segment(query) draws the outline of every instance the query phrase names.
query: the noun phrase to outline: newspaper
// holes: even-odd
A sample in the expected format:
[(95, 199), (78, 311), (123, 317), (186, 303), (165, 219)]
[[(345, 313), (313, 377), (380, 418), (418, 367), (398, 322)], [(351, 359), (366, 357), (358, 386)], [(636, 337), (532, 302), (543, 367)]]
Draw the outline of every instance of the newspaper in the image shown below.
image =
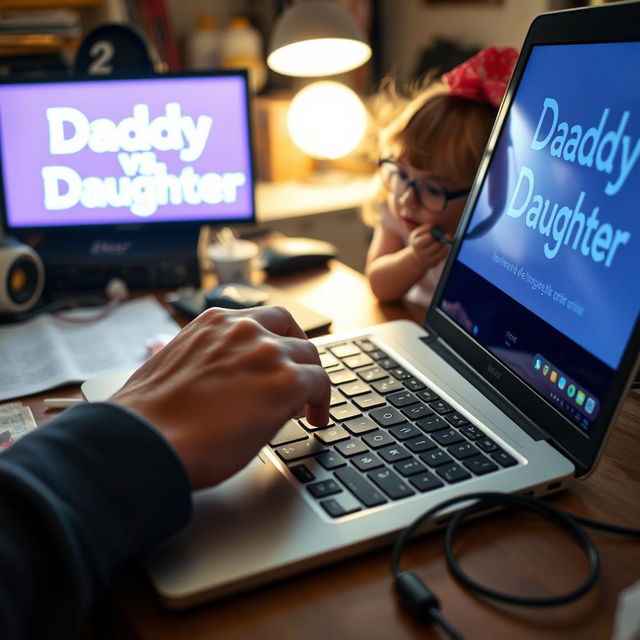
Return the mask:
[(92, 377), (119, 370), (138, 368), (149, 355), (147, 344), (157, 336), (174, 336), (179, 330), (179, 326), (152, 295), (121, 303), (110, 312), (96, 320), (91, 320), (99, 314), (96, 308), (75, 310), (65, 314), (66, 320), (58, 316), (44, 313), (20, 324), (0, 326), (0, 401), (38, 393), (60, 385), (82, 382)]

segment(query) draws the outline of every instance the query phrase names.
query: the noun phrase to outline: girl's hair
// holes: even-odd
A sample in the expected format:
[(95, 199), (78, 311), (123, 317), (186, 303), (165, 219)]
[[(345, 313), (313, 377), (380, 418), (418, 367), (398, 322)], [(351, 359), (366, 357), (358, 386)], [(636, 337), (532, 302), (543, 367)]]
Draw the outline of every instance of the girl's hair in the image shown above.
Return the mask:
[[(463, 185), (470, 184), (478, 168), (482, 154), (498, 111), (492, 105), (449, 94), (447, 86), (439, 81), (433, 82), (428, 76), (409, 89), (410, 97), (401, 97), (394, 83), (387, 80), (373, 105), (379, 120), (383, 120), (379, 137), (379, 157), (402, 157), (416, 169), (428, 169), (436, 163), (450, 168), (452, 179)], [(376, 215), (372, 215), (375, 204), (387, 196), (382, 189), (370, 206), (363, 207), (363, 219), (369, 224), (374, 224)]]

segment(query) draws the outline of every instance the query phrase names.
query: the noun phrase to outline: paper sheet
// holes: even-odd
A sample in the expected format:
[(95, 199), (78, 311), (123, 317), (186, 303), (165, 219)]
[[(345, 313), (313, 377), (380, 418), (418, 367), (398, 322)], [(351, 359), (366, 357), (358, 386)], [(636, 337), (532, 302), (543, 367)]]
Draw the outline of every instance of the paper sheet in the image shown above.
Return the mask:
[[(147, 296), (122, 303), (100, 320), (85, 322), (69, 322), (50, 314), (42, 314), (21, 324), (0, 327), (0, 401), (40, 392), (59, 385), (82, 382), (91, 377), (116, 370), (136, 368), (148, 357), (146, 342), (160, 334), (175, 335), (180, 327), (154, 297)], [(78, 310), (65, 314), (76, 318), (96, 316), (97, 309)]]
[(30, 408), (19, 402), (9, 402), (11, 403), (0, 404), (0, 453), (8, 448), (16, 441), (31, 431), (36, 429), (37, 425)]

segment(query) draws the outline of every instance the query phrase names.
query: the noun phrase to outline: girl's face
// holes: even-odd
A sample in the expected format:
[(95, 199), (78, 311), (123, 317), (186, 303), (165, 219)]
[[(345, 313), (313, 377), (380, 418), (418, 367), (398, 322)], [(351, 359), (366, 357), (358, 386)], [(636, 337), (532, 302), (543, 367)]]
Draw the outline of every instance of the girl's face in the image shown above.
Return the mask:
[[(448, 177), (452, 174), (446, 167), (438, 166), (437, 162), (427, 170), (417, 169), (400, 156), (396, 162), (401, 181), (406, 175), (405, 184), (406, 188), (400, 193), (388, 192), (388, 205), (391, 212), (407, 230), (408, 234), (420, 225), (428, 224), (431, 228), (438, 227), (448, 236), (454, 235), (461, 217), (467, 198), (467, 194), (456, 197), (450, 197), (458, 192), (467, 190), (470, 185), (461, 183)], [(446, 202), (443, 210), (436, 210), (436, 206), (428, 207), (430, 202)], [(406, 181), (416, 181), (413, 189)], [(417, 189), (422, 195), (419, 201), (417, 195)]]

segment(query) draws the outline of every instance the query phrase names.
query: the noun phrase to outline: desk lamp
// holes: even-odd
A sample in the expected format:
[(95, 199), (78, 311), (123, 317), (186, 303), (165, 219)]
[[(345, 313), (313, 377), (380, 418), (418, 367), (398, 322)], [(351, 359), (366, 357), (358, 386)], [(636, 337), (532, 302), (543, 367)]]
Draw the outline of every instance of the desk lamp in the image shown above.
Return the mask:
[(347, 11), (336, 0), (299, 0), (285, 9), (275, 24), (267, 58), (267, 65), (276, 72), (286, 75), (302, 77), (317, 77), (338, 74), (357, 68), (371, 58), (371, 50), (362, 31)]
[[(371, 57), (371, 50), (362, 31), (348, 12), (335, 0), (299, 0), (285, 9), (275, 25), (267, 59), (268, 66), (279, 73), (297, 77), (319, 77), (343, 73), (361, 66)], [(307, 85), (294, 96), (287, 115), (287, 129), (294, 143), (303, 151), (318, 161), (318, 172), (312, 176), (326, 182), (331, 176), (328, 170), (329, 161), (345, 156), (354, 149), (364, 136), (367, 123), (366, 111), (359, 97), (347, 86), (338, 82), (325, 80)]]

